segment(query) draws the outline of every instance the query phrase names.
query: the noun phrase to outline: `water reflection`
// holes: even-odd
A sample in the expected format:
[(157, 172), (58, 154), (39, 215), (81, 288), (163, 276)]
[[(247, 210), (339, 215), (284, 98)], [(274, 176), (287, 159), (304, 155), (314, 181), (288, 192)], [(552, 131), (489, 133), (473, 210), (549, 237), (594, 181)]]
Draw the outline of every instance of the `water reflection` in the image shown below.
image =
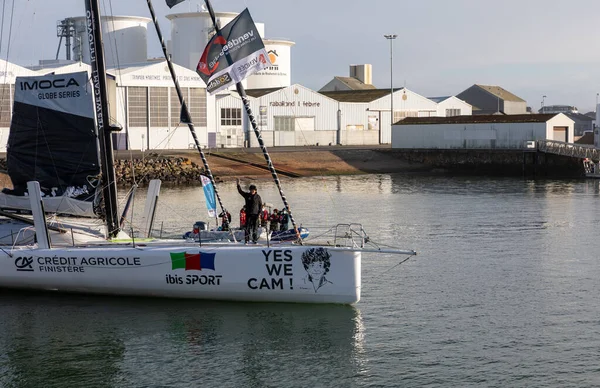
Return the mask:
[(245, 304), (176, 300), (99, 297), (10, 293), (1, 293), (0, 298), (1, 318), (0, 345), (5, 356), (0, 357), (0, 387), (47, 386), (49, 381), (58, 386), (129, 386), (162, 385), (263, 387), (268, 386), (317, 386), (322, 381), (348, 380), (366, 368), (363, 346), (364, 331), (360, 312), (353, 307), (276, 304)]

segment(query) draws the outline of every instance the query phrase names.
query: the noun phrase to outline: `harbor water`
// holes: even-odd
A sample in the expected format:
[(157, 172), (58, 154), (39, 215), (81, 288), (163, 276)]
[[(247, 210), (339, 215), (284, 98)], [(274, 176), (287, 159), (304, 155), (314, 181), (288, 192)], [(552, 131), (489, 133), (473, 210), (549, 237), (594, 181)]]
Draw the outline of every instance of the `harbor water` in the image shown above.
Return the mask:
[[(600, 386), (600, 277), (598, 229), (600, 222), (600, 182), (593, 180), (554, 181), (499, 178), (397, 175), (297, 178), (283, 182), (296, 221), (308, 227), (315, 226), (314, 233), (340, 222), (360, 222), (376, 244), (417, 250), (419, 255), (397, 266), (406, 257), (387, 254), (363, 254), (362, 300), (355, 306), (240, 303), (55, 294), (0, 290), (0, 387), (444, 387), (509, 387)], [(195, 220), (207, 220), (201, 187), (163, 188), (157, 221), (163, 235), (177, 235), (191, 229)], [(243, 202), (232, 182), (218, 188), (235, 221)], [(277, 207), (281, 202), (273, 182), (255, 182), (263, 199)], [(144, 193), (139, 193), (133, 210), (138, 214), (143, 210)]]

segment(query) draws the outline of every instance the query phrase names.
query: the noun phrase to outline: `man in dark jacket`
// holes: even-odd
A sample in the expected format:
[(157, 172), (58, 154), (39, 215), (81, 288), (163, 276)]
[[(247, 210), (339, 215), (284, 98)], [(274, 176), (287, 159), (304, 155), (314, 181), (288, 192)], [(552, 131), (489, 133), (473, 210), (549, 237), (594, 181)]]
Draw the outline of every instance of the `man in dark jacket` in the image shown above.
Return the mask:
[(245, 242), (248, 243), (251, 237), (253, 243), (256, 243), (258, 239), (258, 234), (259, 218), (263, 205), (261, 197), (257, 193), (257, 188), (253, 184), (249, 186), (249, 192), (244, 192), (241, 188), (239, 179), (237, 179), (237, 186), (238, 192), (245, 198), (246, 215), (245, 238)]

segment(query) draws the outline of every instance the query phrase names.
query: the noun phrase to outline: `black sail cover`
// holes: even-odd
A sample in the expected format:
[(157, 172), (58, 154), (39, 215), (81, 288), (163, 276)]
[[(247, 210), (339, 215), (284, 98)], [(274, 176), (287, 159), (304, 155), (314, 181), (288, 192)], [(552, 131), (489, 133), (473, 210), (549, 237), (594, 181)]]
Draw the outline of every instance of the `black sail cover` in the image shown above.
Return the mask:
[(3, 189), (0, 195), (0, 207), (7, 209), (30, 209), (27, 193), (27, 181), (36, 180), (40, 183), (45, 210), (51, 212), (93, 217), (95, 204), (99, 200), (96, 191), (99, 180), (100, 168), (94, 114), (93, 98), (87, 72), (74, 73), (16, 78), (13, 112), (7, 148), (7, 164), (8, 172), (13, 184), (13, 189)]

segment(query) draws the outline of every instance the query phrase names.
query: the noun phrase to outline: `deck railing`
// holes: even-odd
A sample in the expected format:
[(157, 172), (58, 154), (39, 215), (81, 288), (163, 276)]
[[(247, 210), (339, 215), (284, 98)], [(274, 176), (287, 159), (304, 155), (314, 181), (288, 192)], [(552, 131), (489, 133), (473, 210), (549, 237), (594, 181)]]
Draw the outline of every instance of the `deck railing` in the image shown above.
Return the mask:
[(537, 147), (538, 151), (548, 153), (579, 158), (583, 159), (586, 158), (596, 161), (600, 161), (600, 149), (599, 149), (592, 145), (580, 144), (576, 144), (557, 141), (549, 140), (537, 140)]

